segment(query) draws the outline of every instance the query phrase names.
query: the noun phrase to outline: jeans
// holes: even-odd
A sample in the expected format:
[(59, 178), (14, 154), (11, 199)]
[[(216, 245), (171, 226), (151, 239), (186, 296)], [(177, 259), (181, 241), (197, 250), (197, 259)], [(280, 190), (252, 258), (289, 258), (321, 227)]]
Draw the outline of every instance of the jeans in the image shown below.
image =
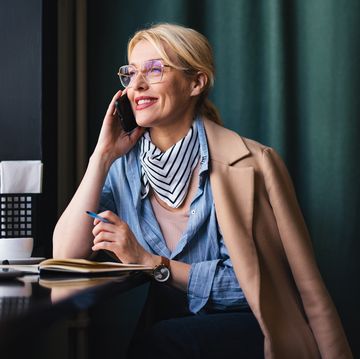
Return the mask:
[(264, 359), (264, 337), (255, 317), (251, 311), (215, 312), (198, 314), (194, 315), (186, 310), (186, 299), (181, 292), (154, 284), (150, 290), (147, 304), (140, 320), (140, 327), (134, 337), (129, 352), (129, 358), (134, 359), (142, 358), (175, 359), (225, 358)]

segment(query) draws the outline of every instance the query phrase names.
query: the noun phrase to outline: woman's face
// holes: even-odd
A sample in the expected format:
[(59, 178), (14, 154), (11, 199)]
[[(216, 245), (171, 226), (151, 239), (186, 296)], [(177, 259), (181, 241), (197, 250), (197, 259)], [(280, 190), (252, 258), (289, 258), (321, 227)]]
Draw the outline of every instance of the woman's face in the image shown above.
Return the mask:
[[(127, 89), (127, 93), (133, 108), (138, 125), (144, 127), (163, 127), (190, 126), (194, 116), (194, 110), (196, 99), (193, 89), (193, 80), (186, 76), (182, 71), (169, 67), (165, 67), (161, 82), (149, 84), (140, 73), (136, 77), (131, 86)], [(140, 69), (144, 61), (162, 58), (159, 53), (147, 40), (141, 40), (134, 48), (130, 56), (129, 63), (135, 65), (136, 69)], [(167, 55), (174, 61), (176, 56), (169, 50)]]

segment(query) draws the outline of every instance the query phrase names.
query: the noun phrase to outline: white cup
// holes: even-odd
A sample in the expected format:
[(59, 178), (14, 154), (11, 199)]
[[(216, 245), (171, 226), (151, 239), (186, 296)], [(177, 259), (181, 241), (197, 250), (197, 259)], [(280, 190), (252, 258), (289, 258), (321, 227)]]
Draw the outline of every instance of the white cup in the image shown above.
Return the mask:
[(27, 237), (29, 238), (0, 238), (0, 260), (13, 259), (20, 259), (32, 257), (31, 256), (33, 248), (33, 238)]

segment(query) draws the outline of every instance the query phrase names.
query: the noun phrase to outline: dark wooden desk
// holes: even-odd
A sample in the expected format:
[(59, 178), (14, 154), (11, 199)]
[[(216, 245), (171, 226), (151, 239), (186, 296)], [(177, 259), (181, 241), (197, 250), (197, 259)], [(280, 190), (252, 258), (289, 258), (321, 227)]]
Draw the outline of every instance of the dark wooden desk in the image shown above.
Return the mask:
[(83, 279), (75, 278), (71, 281), (63, 282), (31, 276), (24, 277), (20, 280), (6, 281), (0, 281), (0, 356), (6, 358), (43, 358), (60, 359), (104, 358), (112, 356), (118, 358), (125, 358), (126, 348), (133, 332), (147, 293), (149, 278), (146, 274), (136, 272), (118, 277)]

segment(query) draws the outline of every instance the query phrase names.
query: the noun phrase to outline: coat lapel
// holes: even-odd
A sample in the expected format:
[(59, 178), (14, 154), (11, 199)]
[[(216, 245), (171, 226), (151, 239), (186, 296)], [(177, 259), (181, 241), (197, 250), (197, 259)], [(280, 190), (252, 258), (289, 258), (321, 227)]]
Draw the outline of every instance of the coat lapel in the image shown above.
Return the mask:
[(233, 166), (250, 154), (250, 153), (240, 136), (209, 121), (204, 120), (211, 162), (210, 179), (218, 222), (238, 280), (254, 313), (259, 315), (260, 272), (257, 253), (253, 238), (254, 180), (254, 169), (251, 167)]

